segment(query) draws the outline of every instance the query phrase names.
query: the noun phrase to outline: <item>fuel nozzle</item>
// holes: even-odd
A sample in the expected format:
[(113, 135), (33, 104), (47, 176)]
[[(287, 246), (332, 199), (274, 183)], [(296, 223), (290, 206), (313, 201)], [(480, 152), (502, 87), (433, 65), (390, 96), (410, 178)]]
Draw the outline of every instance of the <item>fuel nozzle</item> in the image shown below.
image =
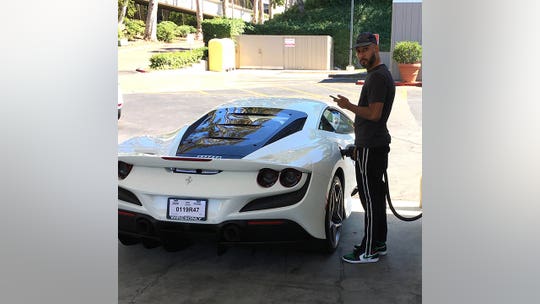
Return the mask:
[(355, 160), (356, 157), (355, 152), (356, 148), (355, 145), (351, 144), (349, 144), (343, 149), (340, 148), (340, 150), (342, 157), (349, 157), (354, 160)]

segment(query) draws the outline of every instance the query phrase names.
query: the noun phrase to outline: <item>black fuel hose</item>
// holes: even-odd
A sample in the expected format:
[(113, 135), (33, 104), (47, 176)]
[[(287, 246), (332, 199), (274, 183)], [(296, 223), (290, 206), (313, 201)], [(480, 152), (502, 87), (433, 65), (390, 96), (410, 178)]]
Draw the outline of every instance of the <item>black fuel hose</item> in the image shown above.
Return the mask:
[(384, 180), (386, 187), (386, 198), (389, 206), (393, 214), (399, 219), (405, 221), (414, 221), (420, 219), (422, 216), (422, 212), (419, 214), (415, 216), (411, 217), (405, 217), (401, 215), (397, 212), (392, 204), (391, 198), (390, 196), (389, 185), (387, 173), (385, 170), (384, 175)]
[[(390, 195), (388, 178), (386, 170), (383, 175), (384, 179), (384, 182), (386, 186), (386, 198), (389, 206), (393, 214), (399, 219), (405, 221), (414, 221), (420, 219), (422, 216), (422, 212), (416, 216), (410, 217), (405, 217), (401, 215), (397, 212), (392, 204)], [(355, 151), (355, 145), (349, 144), (343, 149), (338, 146), (341, 153), (342, 157), (349, 157), (355, 160), (354, 156), (356, 152)], [(355, 195), (358, 191), (356, 187), (351, 195)]]

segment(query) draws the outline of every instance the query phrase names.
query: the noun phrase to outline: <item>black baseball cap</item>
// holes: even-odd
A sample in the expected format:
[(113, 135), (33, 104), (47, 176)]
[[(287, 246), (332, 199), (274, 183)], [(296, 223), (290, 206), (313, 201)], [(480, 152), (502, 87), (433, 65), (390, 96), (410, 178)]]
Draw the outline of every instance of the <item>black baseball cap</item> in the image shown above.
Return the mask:
[(356, 40), (356, 44), (354, 45), (353, 45), (352, 49), (356, 49), (358, 47), (367, 46), (371, 44), (375, 44), (376, 45), (378, 44), (376, 36), (373, 33), (369, 32), (363, 32), (359, 34)]

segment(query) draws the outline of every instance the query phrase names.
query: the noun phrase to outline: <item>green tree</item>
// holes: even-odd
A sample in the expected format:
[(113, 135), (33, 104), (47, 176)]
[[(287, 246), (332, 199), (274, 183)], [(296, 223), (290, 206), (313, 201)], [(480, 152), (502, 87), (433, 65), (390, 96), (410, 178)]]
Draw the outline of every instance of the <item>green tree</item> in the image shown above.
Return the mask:
[(145, 40), (156, 41), (157, 41), (157, 20), (158, 4), (158, 0), (149, 0), (148, 7), (148, 11), (146, 21), (145, 33), (144, 38)]
[(277, 7), (278, 6), (283, 6), (285, 2), (285, 0), (269, 0), (269, 5), (268, 9), (269, 11), (268, 16), (269, 14), (269, 19), (273, 19), (274, 16), (273, 9)]
[(136, 9), (135, 5), (134, 0), (118, 0), (118, 24), (120, 29), (123, 30), (124, 24), (124, 19), (127, 18), (131, 18), (135, 15)]
[(120, 11), (118, 20), (118, 24), (121, 25), (123, 24), (123, 20), (125, 17), (127, 12), (127, 8), (129, 3), (129, 0), (123, 0), (123, 1), (120, 6), (120, 0), (119, 0), (118, 5), (119, 3), (119, 9)]
[(196, 39), (199, 40), (203, 40), (202, 22), (204, 17), (203, 10), (202, 0), (196, 0), (196, 18), (197, 22), (196, 29), (197, 30), (196, 35)]
[(222, 16), (225, 18), (229, 17), (228, 16), (228, 6), (229, 6), (228, 4), (229, 0), (223, 0), (221, 1), (222, 7)]
[(252, 7), (253, 7), (252, 18), (252, 23), (255, 24), (260, 24), (259, 19), (259, 8), (260, 10), (259, 4), (262, 3), (258, 0), (253, 0)]

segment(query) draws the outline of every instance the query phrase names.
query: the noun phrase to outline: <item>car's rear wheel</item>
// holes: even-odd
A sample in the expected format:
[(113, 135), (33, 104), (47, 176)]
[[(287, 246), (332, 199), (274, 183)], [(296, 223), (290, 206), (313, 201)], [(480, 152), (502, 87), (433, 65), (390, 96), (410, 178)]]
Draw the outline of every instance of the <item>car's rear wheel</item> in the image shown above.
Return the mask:
[(344, 194), (341, 179), (335, 174), (328, 195), (326, 208), (325, 223), (326, 239), (323, 246), (324, 251), (330, 253), (334, 252), (339, 244), (344, 216)]

